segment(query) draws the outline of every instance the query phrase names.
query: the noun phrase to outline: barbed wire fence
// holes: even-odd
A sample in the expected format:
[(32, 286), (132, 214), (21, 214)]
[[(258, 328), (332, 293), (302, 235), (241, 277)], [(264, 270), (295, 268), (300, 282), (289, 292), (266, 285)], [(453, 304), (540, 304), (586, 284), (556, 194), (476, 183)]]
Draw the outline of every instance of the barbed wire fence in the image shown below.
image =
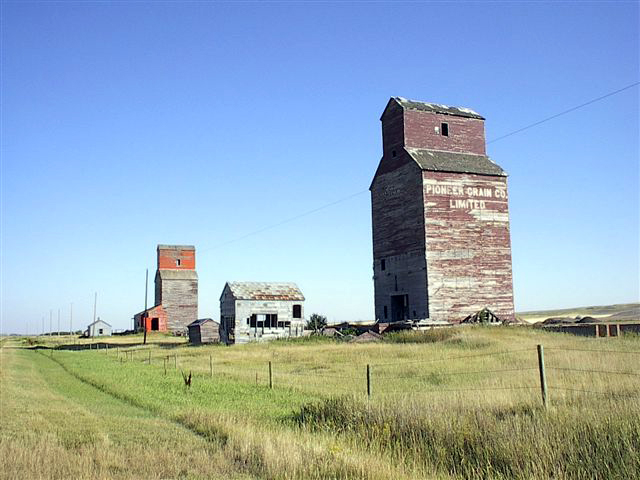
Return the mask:
[[(640, 351), (548, 347), (546, 360), (544, 346), (474, 354), (392, 362), (383, 362), (360, 365), (307, 365), (270, 361), (260, 364), (235, 363), (231, 360), (214, 359), (214, 354), (204, 355), (198, 352), (169, 353), (156, 351), (149, 347), (105, 347), (96, 346), (96, 352), (111, 355), (122, 365), (131, 362), (152, 365), (163, 370), (164, 375), (184, 369), (203, 379), (227, 378), (270, 388), (292, 388), (308, 393), (327, 393), (364, 395), (368, 398), (425, 394), (449, 394), (455, 392), (512, 391), (538, 390), (543, 406), (548, 407), (551, 403), (551, 392), (563, 392), (582, 395), (596, 395), (602, 397), (640, 399), (640, 382), (635, 381), (640, 375)], [(567, 358), (558, 358), (558, 354), (588, 354), (592, 361), (596, 358), (608, 364), (613, 355), (629, 356), (624, 369), (600, 368), (585, 368), (574, 365), (578, 360), (567, 365)], [(448, 371), (438, 363), (473, 361), (483, 357), (499, 357), (505, 368), (472, 368)], [(633, 380), (620, 391), (605, 390), (588, 387), (598, 385), (593, 377), (617, 376)], [(494, 382), (469, 385), (447, 385), (446, 378), (461, 378), (468, 382), (470, 377), (475, 380), (489, 379)], [(511, 380), (517, 379), (521, 384), (500, 385), (495, 383), (504, 374), (511, 375)], [(548, 374), (552, 381), (547, 383)], [(575, 382), (577, 376), (582, 378)]]

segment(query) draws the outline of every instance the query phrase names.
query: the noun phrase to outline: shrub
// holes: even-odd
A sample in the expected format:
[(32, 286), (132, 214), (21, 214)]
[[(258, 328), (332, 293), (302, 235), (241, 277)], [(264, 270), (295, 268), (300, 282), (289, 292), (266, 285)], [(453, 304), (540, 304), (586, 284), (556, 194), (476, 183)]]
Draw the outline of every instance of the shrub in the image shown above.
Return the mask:
[(313, 330), (315, 334), (320, 332), (326, 328), (327, 324), (327, 317), (316, 313), (313, 313), (310, 317), (306, 324), (306, 329)]

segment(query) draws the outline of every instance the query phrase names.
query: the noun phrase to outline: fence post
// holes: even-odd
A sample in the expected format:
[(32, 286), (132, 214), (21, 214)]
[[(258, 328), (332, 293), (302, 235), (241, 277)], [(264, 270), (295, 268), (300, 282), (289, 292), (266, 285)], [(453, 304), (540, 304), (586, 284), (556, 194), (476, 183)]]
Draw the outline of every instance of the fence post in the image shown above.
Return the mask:
[(369, 400), (371, 397), (371, 383), (370, 366), (368, 363), (366, 367), (367, 388), (367, 394)]
[(537, 345), (538, 360), (539, 372), (541, 388), (543, 404), (545, 408), (548, 408), (548, 396), (546, 380), (544, 361), (544, 353), (543, 346), (540, 344)]
[(105, 344), (105, 354), (108, 354), (108, 344)]
[(210, 362), (210, 376), (213, 377), (213, 368), (212, 361), (212, 357), (211, 355), (209, 356)]
[(149, 349), (148, 356), (148, 364), (151, 365), (151, 352)]
[(272, 377), (272, 363), (270, 360), (269, 363), (268, 367), (269, 373), (269, 388), (271, 389), (273, 388)]
[(164, 374), (165, 376), (167, 372), (166, 362), (167, 364), (167, 358), (163, 358)]

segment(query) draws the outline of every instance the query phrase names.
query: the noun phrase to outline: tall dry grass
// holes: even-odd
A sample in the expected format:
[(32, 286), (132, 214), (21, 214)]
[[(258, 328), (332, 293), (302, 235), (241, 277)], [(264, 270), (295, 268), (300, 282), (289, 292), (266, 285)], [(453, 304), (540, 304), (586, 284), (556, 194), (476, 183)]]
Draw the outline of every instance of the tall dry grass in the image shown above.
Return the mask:
[[(321, 339), (235, 346), (172, 347), (151, 345), (76, 352), (50, 351), (38, 361), (30, 360), (33, 371), (41, 371), (47, 363), (59, 362), (61, 373), (186, 431), (207, 445), (211, 466), (198, 466), (211, 477), (245, 475), (251, 478), (564, 478), (619, 478), (638, 474), (638, 399), (640, 393), (637, 374), (639, 338), (589, 339), (522, 328), (459, 328), (440, 338), (403, 338), (402, 343), (350, 344)], [(549, 412), (542, 410), (535, 345), (544, 344), (551, 404)], [(194, 385), (188, 392), (182, 384), (181, 371), (194, 373)], [(370, 366), (373, 397), (366, 401), (366, 365)], [(274, 390), (268, 388), (268, 362), (272, 362)], [(92, 446), (100, 437), (86, 436)], [(67, 388), (62, 397), (74, 397)], [(80, 424), (93, 424), (84, 416)], [(16, 426), (18, 437), (26, 435)]]
[(301, 426), (308, 431), (338, 432), (355, 444), (363, 444), (393, 462), (399, 462), (421, 474), (437, 472), (468, 478), (486, 478), (559, 479), (588, 478), (640, 478), (640, 400), (600, 400), (553, 407), (549, 411), (526, 403), (510, 407), (500, 406), (474, 406), (470, 398), (458, 398), (454, 401), (430, 404), (408, 401), (368, 404), (359, 399), (341, 397), (303, 406), (294, 416)]

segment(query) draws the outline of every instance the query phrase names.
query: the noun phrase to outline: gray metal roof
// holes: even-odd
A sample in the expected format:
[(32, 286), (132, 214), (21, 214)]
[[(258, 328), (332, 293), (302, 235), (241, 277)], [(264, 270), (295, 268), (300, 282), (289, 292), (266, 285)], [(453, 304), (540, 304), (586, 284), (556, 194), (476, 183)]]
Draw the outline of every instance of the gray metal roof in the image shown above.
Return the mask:
[(299, 288), (295, 283), (273, 282), (228, 282), (227, 285), (235, 299), (242, 300), (274, 300), (301, 301), (305, 300), (304, 296)]
[(195, 250), (195, 246), (191, 245), (174, 245), (158, 244), (156, 248), (161, 249), (186, 250)]
[(444, 105), (411, 100), (401, 97), (391, 97), (404, 108), (407, 109), (417, 110), (430, 112), (479, 119), (484, 120), (484, 117), (469, 108)]
[(434, 150), (409, 148), (404, 148), (415, 162), (420, 166), (422, 170), (464, 173), (498, 176), (507, 176), (506, 172), (487, 156), (464, 153), (458, 153)]

